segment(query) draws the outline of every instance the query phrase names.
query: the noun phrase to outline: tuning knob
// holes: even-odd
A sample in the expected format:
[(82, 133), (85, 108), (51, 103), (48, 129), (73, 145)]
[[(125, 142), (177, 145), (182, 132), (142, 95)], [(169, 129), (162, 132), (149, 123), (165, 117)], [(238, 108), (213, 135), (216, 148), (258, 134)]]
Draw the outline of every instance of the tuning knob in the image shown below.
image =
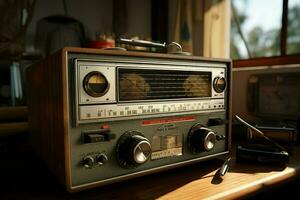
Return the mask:
[(226, 88), (226, 79), (223, 77), (216, 77), (213, 81), (213, 87), (216, 92), (219, 93), (223, 92)]
[(205, 151), (210, 151), (214, 148), (216, 140), (216, 135), (212, 130), (202, 126), (203, 125), (198, 124), (194, 126), (193, 126), (190, 131), (188, 135), (188, 142), (189, 148), (192, 153), (199, 153)]
[(119, 140), (117, 146), (117, 157), (119, 162), (121, 166), (128, 168), (135, 167), (144, 163), (147, 162), (150, 157), (152, 152), (151, 147), (151, 145), (148, 139), (143, 136), (140, 132), (136, 131), (131, 131), (122, 135)]

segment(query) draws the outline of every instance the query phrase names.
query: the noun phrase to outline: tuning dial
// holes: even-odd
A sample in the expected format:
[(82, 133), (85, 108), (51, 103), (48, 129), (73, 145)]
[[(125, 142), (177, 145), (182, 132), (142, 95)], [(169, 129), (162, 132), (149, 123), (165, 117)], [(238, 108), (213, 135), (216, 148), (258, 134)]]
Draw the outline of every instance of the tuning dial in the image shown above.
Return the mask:
[(216, 92), (219, 93), (223, 92), (226, 88), (226, 79), (223, 77), (216, 77), (213, 81), (213, 87)]
[(122, 135), (119, 140), (117, 146), (117, 157), (119, 162), (121, 166), (128, 168), (134, 167), (145, 163), (150, 158), (151, 154), (151, 145), (148, 139), (143, 136), (140, 132), (136, 131), (131, 131)]
[(216, 140), (216, 135), (212, 130), (202, 126), (203, 125), (198, 124), (194, 126), (193, 126), (190, 131), (188, 135), (188, 142), (189, 148), (192, 153), (199, 153), (205, 151), (210, 151), (214, 148)]
[(89, 156), (88, 156), (84, 158), (83, 159), (83, 164), (85, 168), (92, 168), (94, 164), (94, 162), (95, 162), (93, 157)]

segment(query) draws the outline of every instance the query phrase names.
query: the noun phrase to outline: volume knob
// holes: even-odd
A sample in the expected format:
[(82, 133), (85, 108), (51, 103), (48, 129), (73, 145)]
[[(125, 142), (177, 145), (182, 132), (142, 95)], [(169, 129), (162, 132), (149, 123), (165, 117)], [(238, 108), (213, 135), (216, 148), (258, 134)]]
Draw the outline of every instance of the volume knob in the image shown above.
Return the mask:
[(94, 164), (94, 158), (90, 156), (86, 156), (88, 157), (83, 158), (83, 164), (85, 168), (92, 168)]
[(129, 168), (137, 166), (146, 163), (150, 157), (152, 152), (151, 147), (151, 145), (148, 139), (141, 134), (140, 132), (136, 131), (131, 131), (122, 135), (118, 142), (116, 150), (117, 152), (117, 157), (120, 165), (124, 167)]
[(188, 135), (188, 140), (189, 148), (192, 153), (199, 153), (205, 151), (210, 151), (214, 148), (216, 140), (216, 135), (212, 130), (202, 126), (203, 125), (196, 124), (198, 125), (193, 126), (190, 131)]

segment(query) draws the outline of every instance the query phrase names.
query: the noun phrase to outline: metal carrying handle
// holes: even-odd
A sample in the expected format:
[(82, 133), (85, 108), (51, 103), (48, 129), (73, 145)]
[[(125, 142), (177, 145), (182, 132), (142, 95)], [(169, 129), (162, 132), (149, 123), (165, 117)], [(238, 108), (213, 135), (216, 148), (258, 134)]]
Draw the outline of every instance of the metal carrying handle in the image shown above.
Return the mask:
[(118, 38), (117, 41), (117, 43), (123, 44), (127, 44), (135, 46), (150, 47), (155, 47), (164, 48), (166, 47), (166, 43), (160, 43), (154, 42), (143, 40), (128, 39), (122, 38)]
[(125, 38), (119, 38), (115, 41), (118, 43), (122, 44), (126, 44), (135, 46), (148, 47), (153, 47), (162, 48), (167, 50), (168, 46), (169, 47), (175, 46), (178, 50), (178, 52), (182, 52), (182, 48), (180, 44), (176, 42), (172, 42), (168, 44), (164, 43), (153, 42), (144, 40), (127, 39)]

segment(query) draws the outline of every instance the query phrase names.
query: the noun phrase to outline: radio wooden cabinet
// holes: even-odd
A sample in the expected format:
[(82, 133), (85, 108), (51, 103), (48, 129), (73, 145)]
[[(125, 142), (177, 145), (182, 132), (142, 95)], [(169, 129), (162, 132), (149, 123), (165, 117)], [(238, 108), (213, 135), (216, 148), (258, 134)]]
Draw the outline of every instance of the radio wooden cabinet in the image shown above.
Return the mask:
[(147, 174), (222, 156), (229, 152), (231, 137), (231, 60), (226, 60), (177, 55), (77, 48), (64, 48), (35, 65), (28, 68), (28, 89), (29, 121), (32, 143), (36, 151), (62, 183), (66, 186), (67, 190), (72, 192), (107, 184)]

